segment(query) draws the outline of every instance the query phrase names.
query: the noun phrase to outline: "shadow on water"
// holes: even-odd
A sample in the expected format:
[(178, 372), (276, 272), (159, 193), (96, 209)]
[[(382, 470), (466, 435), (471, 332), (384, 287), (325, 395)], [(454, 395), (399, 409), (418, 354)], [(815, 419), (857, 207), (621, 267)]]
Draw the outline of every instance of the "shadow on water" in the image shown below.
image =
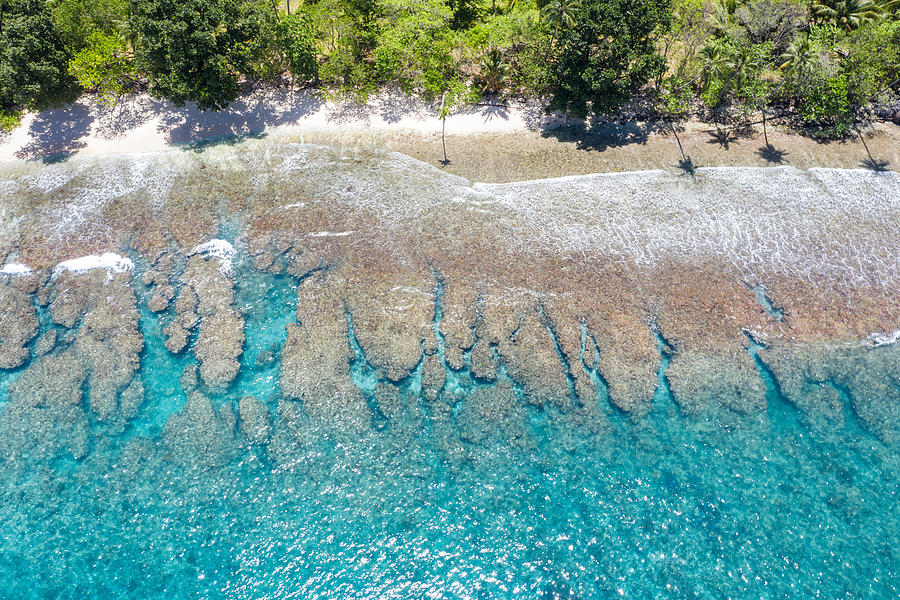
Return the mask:
[(264, 131), (238, 134), (227, 134), (217, 137), (212, 137), (177, 145), (181, 150), (187, 152), (202, 153), (208, 149), (222, 146), (226, 147), (233, 146), (250, 139), (264, 139), (268, 136)]

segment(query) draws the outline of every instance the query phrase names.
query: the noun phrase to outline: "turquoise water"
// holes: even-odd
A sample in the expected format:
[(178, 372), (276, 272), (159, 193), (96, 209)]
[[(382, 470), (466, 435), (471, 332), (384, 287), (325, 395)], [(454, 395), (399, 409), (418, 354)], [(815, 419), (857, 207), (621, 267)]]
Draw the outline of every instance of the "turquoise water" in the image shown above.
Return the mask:
[[(384, 383), (352, 336), (351, 374), (372, 408), (372, 428), (363, 435), (341, 435), (301, 419), (292, 422), (293, 436), (276, 416), (275, 436), (269, 445), (251, 445), (238, 436), (224, 444), (225, 460), (214, 465), (178, 456), (164, 439), (163, 425), (186, 401), (177, 381), (192, 355), (171, 356), (162, 345), (159, 320), (146, 309), (147, 293), (135, 275), (145, 346), (140, 373), (147, 394), (139, 416), (124, 428), (91, 421), (91, 451), (78, 461), (67, 457), (0, 466), (0, 595), (7, 598), (715, 598), (892, 598), (900, 593), (899, 455), (849, 418), (844, 429), (825, 434), (808, 431), (802, 415), (780, 396), (761, 359), (758, 363), (768, 387), (769, 413), (744, 419), (682, 416), (668, 392), (664, 360), (651, 414), (636, 422), (610, 406), (594, 365), (585, 365), (596, 380), (604, 423), (587, 425), (555, 409), (535, 407), (512, 385), (515, 402), (502, 424), (485, 425), (473, 418), (478, 406), (500, 391), (463, 371), (451, 372), (442, 398), (453, 405), (448, 417), (440, 419), (420, 395), (420, 370), (397, 385), (400, 401), (388, 415), (377, 406), (376, 388)], [(247, 338), (240, 376), (226, 393), (210, 396), (220, 409), (250, 393), (260, 398), (278, 415), (278, 359), (287, 324), (294, 321), (297, 279), (259, 274), (239, 261), (235, 304), (245, 313)], [(673, 351), (660, 336), (660, 351), (666, 357)], [(508, 390), (511, 384), (501, 375), (499, 386)]]

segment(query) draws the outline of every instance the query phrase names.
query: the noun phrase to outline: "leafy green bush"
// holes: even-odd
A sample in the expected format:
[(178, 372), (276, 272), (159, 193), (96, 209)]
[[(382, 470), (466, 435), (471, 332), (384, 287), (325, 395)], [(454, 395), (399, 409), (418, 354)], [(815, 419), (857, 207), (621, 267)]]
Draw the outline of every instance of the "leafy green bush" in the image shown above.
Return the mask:
[(316, 54), (316, 45), (315, 32), (310, 16), (303, 12), (299, 12), (283, 16), (275, 28), (277, 44), (281, 49), (289, 70), (294, 77), (306, 81), (313, 80), (318, 77), (319, 67)]
[(53, 19), (61, 37), (73, 52), (77, 52), (89, 45), (89, 38), (94, 32), (99, 31), (108, 34), (118, 33), (123, 35), (128, 32), (130, 23), (130, 9), (128, 0), (58, 0), (53, 9)]
[(270, 46), (268, 36), (275, 16), (270, 3), (253, 0), (144, 0), (136, 4), (135, 29), (139, 36), (137, 61), (149, 78), (151, 93), (181, 106), (187, 101), (196, 101), (200, 109), (223, 109), (240, 94), (239, 77), (258, 73), (255, 69), (266, 60), (264, 54)]
[(562, 31), (559, 39), (560, 55), (550, 66), (551, 97), (550, 108), (563, 110), (579, 116), (584, 116), (591, 112), (598, 114), (613, 112), (630, 99), (646, 84), (665, 70), (665, 60), (656, 52), (654, 35), (659, 29), (667, 27), (671, 18), (669, 1), (647, 0), (593, 0), (585, 3), (576, 16), (578, 26)]
[(826, 77), (813, 77), (806, 88), (799, 107), (799, 114), (805, 123), (819, 125), (821, 135), (827, 137), (839, 137), (844, 135), (849, 131), (854, 119), (851, 109), (848, 93), (847, 77), (843, 74)]
[(106, 34), (96, 30), (88, 37), (87, 45), (70, 60), (69, 72), (84, 89), (95, 90), (103, 101), (108, 104), (114, 104), (136, 77), (137, 72), (128, 52), (128, 45), (122, 37), (116, 34)]
[(19, 111), (0, 111), (0, 133), (8, 133), (18, 127), (21, 121), (22, 113)]
[(450, 23), (453, 16), (448, 6), (440, 0), (383, 0), (384, 16), (379, 22), (379, 34), (374, 52), (374, 59), (378, 80), (382, 82), (396, 81), (406, 92), (418, 92), (428, 98), (438, 97), (444, 90), (446, 81), (454, 77), (456, 66), (451, 53), (456, 41)]

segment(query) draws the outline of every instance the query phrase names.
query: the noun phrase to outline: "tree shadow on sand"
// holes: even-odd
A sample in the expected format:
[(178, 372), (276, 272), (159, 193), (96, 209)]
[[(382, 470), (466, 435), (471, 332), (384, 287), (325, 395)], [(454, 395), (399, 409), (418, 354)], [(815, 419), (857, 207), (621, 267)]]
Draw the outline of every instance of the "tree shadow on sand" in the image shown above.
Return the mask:
[(620, 123), (607, 122), (603, 123), (568, 123), (557, 126), (542, 127), (541, 135), (546, 138), (553, 137), (564, 143), (574, 143), (578, 149), (592, 151), (602, 151), (611, 148), (634, 144), (645, 144), (651, 134), (666, 129), (664, 124), (656, 122), (630, 122)]
[(199, 111), (194, 102), (182, 107), (169, 106), (161, 111), (158, 129), (165, 134), (167, 144), (187, 145), (204, 140), (231, 139), (237, 136), (258, 136), (268, 129), (292, 123), (318, 111), (325, 103), (313, 93), (304, 91), (296, 93), (284, 89), (259, 91), (238, 99), (221, 111)]
[(694, 177), (696, 173), (696, 166), (693, 162), (690, 156), (686, 156), (678, 162), (678, 166), (679, 170), (681, 170), (683, 174), (688, 175)]
[(860, 164), (863, 168), (879, 173), (888, 172), (890, 163), (887, 159), (878, 159), (873, 156), (870, 150), (863, 134), (859, 129), (855, 129), (865, 149), (867, 156)]
[(889, 172), (890, 168), (890, 161), (882, 159), (876, 159), (872, 157), (867, 157), (861, 161), (860, 166), (863, 168), (879, 173)]
[(779, 165), (785, 163), (785, 157), (789, 154), (787, 151), (778, 149), (770, 144), (767, 144), (756, 151), (757, 156), (758, 156), (764, 160), (769, 164), (775, 164)]
[(94, 117), (89, 107), (82, 104), (73, 104), (64, 107), (43, 112), (35, 116), (29, 128), (29, 142), (15, 153), (17, 158), (26, 159), (40, 158), (46, 162), (60, 162), (87, 145), (84, 139), (90, 132)]
[(731, 143), (738, 141), (739, 137), (734, 130), (719, 128), (714, 131), (708, 132), (711, 138), (707, 143), (720, 145), (724, 150), (728, 150)]

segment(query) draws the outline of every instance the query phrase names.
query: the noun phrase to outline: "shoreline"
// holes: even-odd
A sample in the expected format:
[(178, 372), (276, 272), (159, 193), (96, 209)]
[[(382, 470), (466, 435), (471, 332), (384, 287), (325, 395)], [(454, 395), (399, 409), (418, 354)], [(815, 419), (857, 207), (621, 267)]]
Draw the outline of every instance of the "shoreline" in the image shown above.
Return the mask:
[(472, 181), (498, 183), (610, 172), (657, 170), (691, 173), (695, 168), (725, 166), (773, 166), (853, 168), (892, 172), (900, 169), (900, 126), (878, 122), (867, 130), (865, 146), (858, 138), (821, 142), (770, 124), (767, 148), (760, 128), (730, 130), (723, 136), (716, 133), (711, 124), (691, 120), (680, 125), (676, 138), (671, 129), (657, 122), (606, 123), (590, 127), (559, 114), (546, 115), (537, 102), (510, 102), (507, 106), (481, 105), (463, 108), (447, 117), (446, 128), (448, 163), (442, 164), (441, 122), (430, 105), (400, 93), (383, 93), (364, 105), (323, 100), (310, 91), (291, 92), (283, 89), (256, 89), (221, 112), (200, 112), (190, 104), (182, 109), (145, 95), (130, 97), (115, 107), (103, 107), (87, 96), (63, 108), (26, 115), (20, 127), (0, 139), (0, 163), (24, 160), (54, 162), (82, 155), (109, 155), (197, 149), (210, 145), (263, 137), (277, 141), (314, 143), (339, 147), (374, 147), (401, 152)]

